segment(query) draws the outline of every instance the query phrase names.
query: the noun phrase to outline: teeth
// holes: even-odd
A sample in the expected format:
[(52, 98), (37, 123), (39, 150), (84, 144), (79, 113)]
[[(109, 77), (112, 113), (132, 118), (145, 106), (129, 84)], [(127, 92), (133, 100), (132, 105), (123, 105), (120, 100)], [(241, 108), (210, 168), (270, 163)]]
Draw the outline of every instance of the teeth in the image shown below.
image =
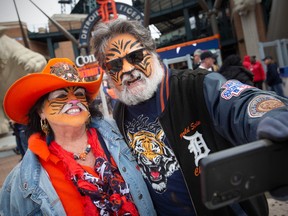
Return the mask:
[(72, 109), (71, 109), (67, 111), (67, 114), (73, 114), (81, 112), (80, 111), (80, 109), (76, 108)]
[(78, 107), (70, 109), (70, 108), (74, 105), (70, 103), (65, 105), (61, 111), (60, 113), (64, 113), (71, 114), (80, 112), (81, 110), (86, 111), (88, 111), (86, 107), (82, 104), (80, 102), (75, 105), (79, 107), (77, 108)]
[(79, 103), (76, 105), (84, 111), (88, 111), (86, 107), (81, 103)]
[(64, 113), (72, 107), (72, 104), (66, 104), (63, 108), (60, 113)]

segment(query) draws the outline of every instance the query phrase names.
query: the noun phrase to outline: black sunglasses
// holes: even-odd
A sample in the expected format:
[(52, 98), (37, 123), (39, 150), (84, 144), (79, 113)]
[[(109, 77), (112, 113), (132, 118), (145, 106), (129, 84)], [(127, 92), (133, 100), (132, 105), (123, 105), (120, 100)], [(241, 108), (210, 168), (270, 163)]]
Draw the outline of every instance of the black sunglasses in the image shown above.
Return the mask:
[(123, 57), (115, 59), (115, 60), (110, 61), (106, 63), (106, 67), (109, 71), (109, 73), (115, 73), (120, 71), (121, 69), (122, 71), (123, 63), (123, 59), (125, 58), (129, 63), (134, 65), (137, 64), (141, 63), (143, 61), (144, 57), (143, 50), (145, 49), (141, 49), (132, 52)]

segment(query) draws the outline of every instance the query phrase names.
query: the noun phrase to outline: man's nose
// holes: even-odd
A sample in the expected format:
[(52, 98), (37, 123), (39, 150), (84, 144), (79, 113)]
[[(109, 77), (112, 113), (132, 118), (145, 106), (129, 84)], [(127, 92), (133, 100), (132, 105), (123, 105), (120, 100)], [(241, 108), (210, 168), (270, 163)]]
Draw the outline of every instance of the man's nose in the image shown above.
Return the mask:
[(126, 58), (123, 58), (123, 64), (122, 71), (125, 72), (132, 71), (130, 70), (134, 69), (134, 65), (128, 62)]

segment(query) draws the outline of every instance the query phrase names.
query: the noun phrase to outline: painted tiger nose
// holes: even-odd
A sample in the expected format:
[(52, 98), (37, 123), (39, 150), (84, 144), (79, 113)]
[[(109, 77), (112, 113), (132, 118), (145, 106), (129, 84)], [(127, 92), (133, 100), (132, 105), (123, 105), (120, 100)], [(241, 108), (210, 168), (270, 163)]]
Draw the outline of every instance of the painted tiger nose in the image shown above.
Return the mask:
[(69, 103), (71, 103), (73, 105), (77, 105), (79, 102), (79, 100), (70, 100)]

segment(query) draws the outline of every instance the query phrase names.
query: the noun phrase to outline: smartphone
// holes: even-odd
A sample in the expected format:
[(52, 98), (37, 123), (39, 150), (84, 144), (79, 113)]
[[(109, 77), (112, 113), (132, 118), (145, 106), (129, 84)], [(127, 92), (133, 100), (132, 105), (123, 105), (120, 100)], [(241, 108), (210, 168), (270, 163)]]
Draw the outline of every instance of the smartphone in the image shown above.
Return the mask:
[(201, 174), (200, 176), (201, 184), (202, 200), (206, 207), (210, 209), (215, 209), (237, 202), (244, 200), (267, 191), (276, 190), (282, 187), (287, 187), (288, 183), (288, 143), (274, 143), (268, 140), (261, 140), (231, 148), (211, 154), (201, 160), (200, 163)]

